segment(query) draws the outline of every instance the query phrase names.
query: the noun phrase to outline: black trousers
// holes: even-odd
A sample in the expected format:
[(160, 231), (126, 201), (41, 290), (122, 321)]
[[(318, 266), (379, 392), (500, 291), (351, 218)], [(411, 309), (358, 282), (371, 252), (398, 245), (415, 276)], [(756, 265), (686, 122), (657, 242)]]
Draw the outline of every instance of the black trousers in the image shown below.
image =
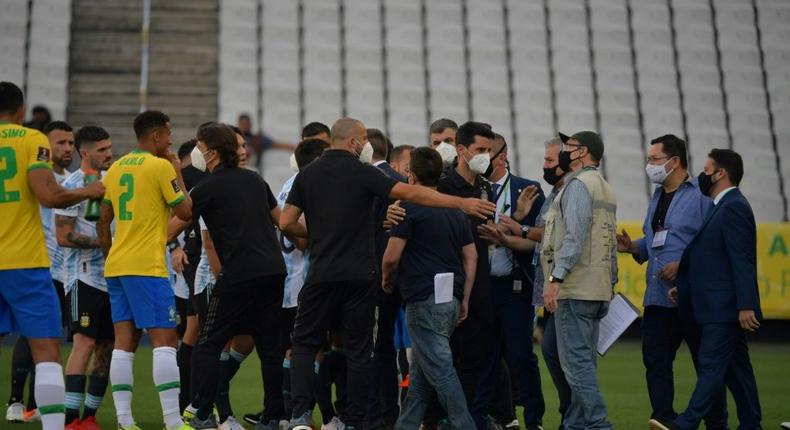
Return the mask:
[(527, 283), (522, 291), (514, 292), (514, 280), (513, 276), (497, 277), (491, 276), (491, 291), (495, 317), (495, 329), (490, 332), (495, 346), (481, 377), (481, 381), (473, 407), (470, 412), (478, 427), (483, 427), (488, 409), (494, 395), (497, 369), (500, 357), (505, 357), (512, 379), (515, 403), (524, 407), (524, 424), (529, 425), (540, 425), (545, 411), (545, 405), (541, 387), (541, 382), (537, 356), (533, 350), (533, 332), (534, 308), (532, 304), (532, 287)]
[(299, 295), (299, 303), (293, 335), (293, 350), (291, 362), (291, 385), (293, 416), (300, 417), (306, 413), (311, 404), (314, 381), (313, 365), (316, 354), (322, 345), (330, 327), (339, 326), (343, 336), (343, 346), (346, 351), (347, 367), (347, 403), (340, 417), (347, 426), (362, 427), (365, 416), (370, 384), (370, 365), (373, 343), (374, 316), (376, 300), (373, 280), (369, 281), (343, 281), (305, 285)]
[(395, 321), (400, 308), (400, 298), (398, 294), (387, 294), (379, 290), (375, 315), (376, 319), (370, 390), (366, 421), (369, 428), (379, 428), (387, 425), (393, 426), (399, 415), (398, 398), (399, 394), (397, 361), (397, 354), (394, 344)]
[(202, 324), (198, 341), (192, 356), (192, 379), (196, 385), (192, 388), (195, 395), (192, 403), (198, 410), (198, 416), (203, 419), (210, 413), (216, 396), (220, 353), (227, 342), (236, 334), (252, 334), (261, 361), (264, 395), (264, 422), (281, 419), (284, 410), (282, 390), (282, 355), (279, 324), (283, 323), (281, 316), (285, 275), (272, 275), (253, 279), (237, 283), (227, 283), (220, 275), (218, 279), (209, 304), (206, 317)]
[[(643, 360), (645, 367), (648, 392), (652, 408), (651, 418), (667, 421), (673, 420), (678, 414), (673, 408), (674, 396), (674, 384), (673, 363), (681, 343), (685, 341), (691, 354), (694, 366), (698, 368), (698, 357), (701, 339), (700, 328), (694, 324), (685, 322), (681, 319), (677, 308), (669, 308), (657, 306), (645, 306), (642, 324), (642, 346)], [(719, 389), (705, 418), (706, 429), (727, 429), (726, 392), (723, 384)]]
[[(197, 267), (200, 260), (200, 248), (198, 248), (198, 252), (195, 256), (188, 245), (185, 250), (189, 263), (184, 265), (182, 274), (187, 284), (189, 294), (188, 295), (186, 309), (186, 316), (192, 316), (199, 315), (195, 303), (194, 288), (194, 284), (196, 276)], [(186, 325), (186, 321), (184, 318), (184, 326)]]

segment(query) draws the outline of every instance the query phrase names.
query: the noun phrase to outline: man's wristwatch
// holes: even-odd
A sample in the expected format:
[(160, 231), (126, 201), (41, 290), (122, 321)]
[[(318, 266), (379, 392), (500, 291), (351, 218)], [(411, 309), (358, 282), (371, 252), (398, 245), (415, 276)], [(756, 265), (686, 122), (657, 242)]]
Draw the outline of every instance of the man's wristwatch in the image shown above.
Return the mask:
[(171, 253), (176, 249), (180, 247), (180, 245), (179, 243), (174, 241), (167, 244), (168, 249)]
[(526, 239), (529, 232), (530, 228), (529, 226), (522, 226), (521, 229), (522, 233), (521, 235), (523, 239)]
[(549, 282), (552, 283), (560, 283), (560, 284), (564, 282), (564, 280), (560, 278), (557, 278), (552, 275), (549, 278)]

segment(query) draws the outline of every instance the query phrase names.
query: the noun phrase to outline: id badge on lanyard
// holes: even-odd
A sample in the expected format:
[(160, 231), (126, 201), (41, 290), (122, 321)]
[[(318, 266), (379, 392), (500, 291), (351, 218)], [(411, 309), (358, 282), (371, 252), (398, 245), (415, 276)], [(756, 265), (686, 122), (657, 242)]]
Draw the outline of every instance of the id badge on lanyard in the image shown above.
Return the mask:
[(652, 248), (657, 248), (662, 247), (665, 245), (667, 237), (669, 230), (660, 230), (655, 233), (652, 244)]

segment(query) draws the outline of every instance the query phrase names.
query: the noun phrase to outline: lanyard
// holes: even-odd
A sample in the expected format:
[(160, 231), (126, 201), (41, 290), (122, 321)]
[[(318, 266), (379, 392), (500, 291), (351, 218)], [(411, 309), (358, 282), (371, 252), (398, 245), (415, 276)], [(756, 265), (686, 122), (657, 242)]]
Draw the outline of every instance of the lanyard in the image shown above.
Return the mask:
[[(507, 191), (509, 194), (510, 188), (510, 179), (511, 175), (508, 174), (508, 175), (505, 182), (497, 194), (495, 198), (494, 203), (498, 205), (499, 200), (502, 195)], [(503, 205), (502, 213), (506, 213), (509, 208), (510, 210), (510, 205)]]

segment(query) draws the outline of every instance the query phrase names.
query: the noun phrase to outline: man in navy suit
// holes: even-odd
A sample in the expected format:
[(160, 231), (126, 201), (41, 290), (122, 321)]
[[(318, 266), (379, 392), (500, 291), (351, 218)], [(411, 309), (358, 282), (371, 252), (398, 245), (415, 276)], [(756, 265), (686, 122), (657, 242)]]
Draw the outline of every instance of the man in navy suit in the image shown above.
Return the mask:
[[(491, 292), (497, 326), (493, 333), (494, 349), (483, 372), (471, 412), (476, 422), (485, 417), (491, 403), (501, 351), (504, 351), (512, 382), (514, 395), (513, 403), (524, 407), (523, 422), (527, 429), (538, 429), (542, 423), (545, 405), (541, 390), (537, 356), (533, 353), (533, 335), (534, 308), (532, 304), (532, 292), (534, 281), (532, 260), (534, 244), (527, 250), (518, 250), (497, 238), (493, 237), (483, 227), (480, 232), (491, 241), (489, 252)], [(497, 219), (502, 216), (519, 219), (523, 226), (534, 226), (544, 200), (544, 196), (539, 183), (512, 175), (509, 170), (506, 140), (497, 134), (491, 149), (491, 164), (486, 174), (491, 186), (490, 200), (497, 205)], [(533, 203), (527, 214), (517, 214), (517, 203), (522, 192), (528, 188), (535, 191)]]
[[(394, 425), (399, 415), (398, 401), (399, 397), (397, 358), (394, 342), (395, 321), (400, 307), (400, 296), (397, 291), (392, 294), (385, 294), (378, 283), (376, 290), (378, 298), (377, 303), (377, 329), (371, 371), (371, 389), (367, 406), (366, 428), (377, 429)], [(406, 178), (394, 170), (386, 160), (390, 146), (388, 138), (378, 129), (367, 129), (367, 137), (373, 149), (372, 164), (390, 178), (406, 183)], [(377, 197), (374, 202), (376, 261), (377, 269), (381, 275), (381, 263), (390, 235), (382, 227), (390, 201)]]
[(738, 153), (725, 149), (713, 149), (709, 155), (704, 171), (699, 177), (699, 186), (702, 193), (714, 199), (714, 207), (710, 209), (701, 229), (685, 250), (681, 259), (677, 279), (677, 289), (669, 293), (677, 297), (681, 317), (700, 326), (701, 342), (698, 354), (697, 384), (687, 409), (672, 421), (649, 420), (651, 430), (677, 430), (696, 429), (704, 415), (710, 410), (716, 394), (725, 382), (732, 393), (737, 406), (740, 430), (761, 429), (761, 412), (755, 379), (748, 353), (746, 333), (759, 329), (761, 316), (756, 269), (756, 225), (751, 206), (738, 188), (743, 176), (743, 161)]

